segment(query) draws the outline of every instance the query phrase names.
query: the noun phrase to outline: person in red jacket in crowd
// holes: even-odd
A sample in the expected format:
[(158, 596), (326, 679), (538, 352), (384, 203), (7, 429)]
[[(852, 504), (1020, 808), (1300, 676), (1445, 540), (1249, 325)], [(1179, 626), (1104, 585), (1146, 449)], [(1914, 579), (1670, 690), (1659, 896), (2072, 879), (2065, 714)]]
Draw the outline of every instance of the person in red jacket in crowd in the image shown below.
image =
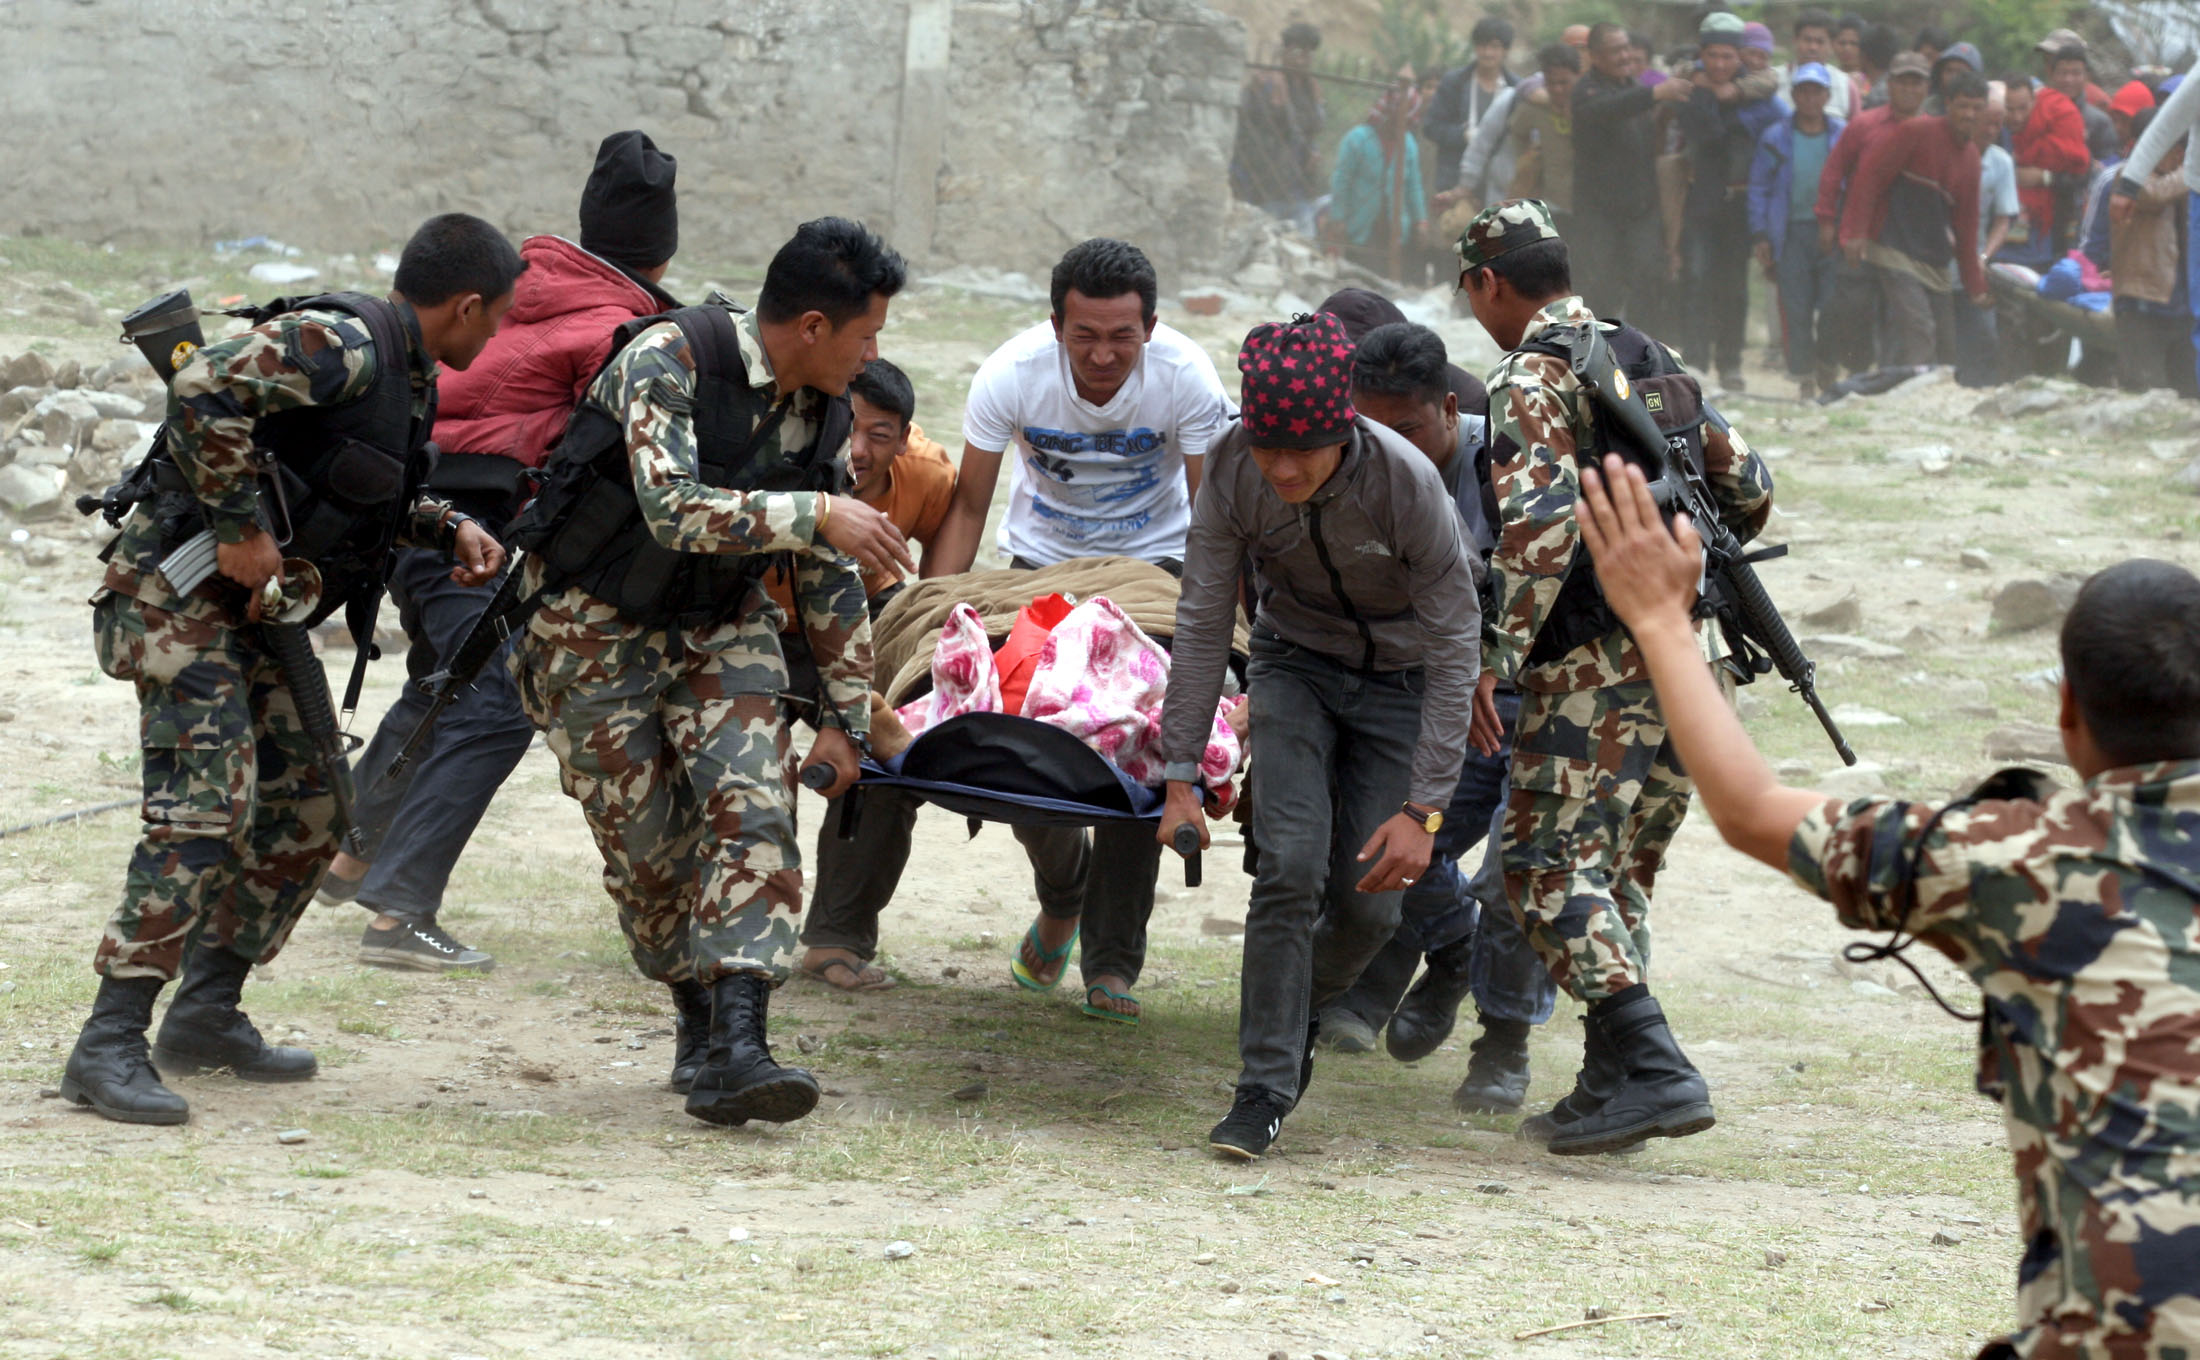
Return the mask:
[[(528, 265), (503, 328), (468, 371), (443, 374), (434, 438), (443, 451), (429, 486), (489, 527), (507, 526), (530, 491), (527, 469), (539, 466), (564, 429), (569, 413), (608, 356), (617, 326), (677, 306), (659, 285), (677, 245), (675, 161), (638, 130), (606, 136), (581, 198), (579, 244), (550, 234), (528, 238), (519, 251)], [(356, 900), (375, 914), (361, 941), (361, 962), (434, 971), (493, 966), (492, 956), (456, 941), (437, 921), (450, 874), (486, 807), (534, 738), (502, 660), (495, 658), (445, 712), (403, 779), (386, 779), (388, 766), (427, 709), (427, 696), (408, 683), (359, 758), (357, 808), (365, 856), (339, 855), (320, 894), (324, 901)], [(454, 584), (436, 552), (399, 550), (390, 579), (409, 641), (408, 672), (416, 680), (439, 672), (494, 594), (495, 582), (472, 588)]]
[(1877, 295), (1868, 270), (1841, 257), (1839, 250), (1839, 224), (1851, 183), (1868, 150), (1892, 129), (1919, 114), (1929, 92), (1930, 72), (1923, 58), (1914, 52), (1894, 56), (1886, 80), (1887, 102), (1865, 109), (1843, 128), (1822, 167), (1815, 209), (1821, 255), (1838, 260), (1835, 286), (1820, 323), (1824, 362), (1853, 372), (1872, 369), (1881, 362), (1876, 331)]
[(1981, 154), (1972, 137), (1985, 114), (1988, 89), (1974, 72), (1962, 71), (1948, 77), (1943, 89), (1946, 115), (1909, 118), (1873, 143), (1853, 179), (1840, 222), (1842, 253), (1852, 265), (1869, 264), (1878, 284), (1890, 333), (1891, 362), (1902, 365), (1929, 366), (1936, 356), (1936, 329), (1931, 293), (1963, 292), (1980, 312), (1992, 305), (1977, 246)]
[[(2052, 86), (2031, 87), (2030, 113), (2018, 124), (2011, 106), (2012, 134), (2011, 151), (2016, 163), (2019, 198), (2031, 247), (2024, 259), (2042, 269), (2065, 253), (2077, 228), (2077, 207), (2083, 193), (2091, 161), (2083, 115), (2068, 95)], [(2068, 58), (2083, 63), (2083, 48), (2072, 48), (2056, 54), (2057, 62)], [(2013, 95), (2021, 75), (2010, 86)]]

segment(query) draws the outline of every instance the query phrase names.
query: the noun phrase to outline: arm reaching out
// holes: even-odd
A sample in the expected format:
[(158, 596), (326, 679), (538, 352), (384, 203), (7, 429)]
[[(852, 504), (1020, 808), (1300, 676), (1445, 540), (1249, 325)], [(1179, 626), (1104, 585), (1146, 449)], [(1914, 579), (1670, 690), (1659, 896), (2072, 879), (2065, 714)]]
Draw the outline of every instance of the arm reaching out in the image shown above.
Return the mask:
[(1604, 473), (1583, 469), (1579, 527), (1611, 606), (1633, 633), (1652, 678), (1672, 738), (1722, 836), (1737, 849), (1779, 870), (1787, 870), (1790, 844), (1804, 817), (1825, 804), (1824, 795), (1780, 785), (1725, 700), (1703, 659), (1689, 615), (1702, 565), (1701, 540), (1684, 515), (1667, 531), (1641, 471), (1607, 455)]
[(920, 575), (925, 578), (955, 574), (970, 570), (977, 553), (1003, 459), (1003, 451), (987, 451), (965, 442), (953, 500), (924, 556)]

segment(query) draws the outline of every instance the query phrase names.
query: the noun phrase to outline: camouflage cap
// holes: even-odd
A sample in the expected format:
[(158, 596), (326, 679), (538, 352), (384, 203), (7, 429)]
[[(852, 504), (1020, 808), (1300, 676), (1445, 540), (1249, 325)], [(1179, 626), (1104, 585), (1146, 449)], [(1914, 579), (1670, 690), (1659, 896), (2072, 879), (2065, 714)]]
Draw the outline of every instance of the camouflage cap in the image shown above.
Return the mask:
[(1541, 240), (1561, 238), (1548, 205), (1538, 199), (1511, 199), (1492, 205), (1472, 219), (1462, 233), (1456, 245), (1462, 271), (1481, 268), (1499, 256)]

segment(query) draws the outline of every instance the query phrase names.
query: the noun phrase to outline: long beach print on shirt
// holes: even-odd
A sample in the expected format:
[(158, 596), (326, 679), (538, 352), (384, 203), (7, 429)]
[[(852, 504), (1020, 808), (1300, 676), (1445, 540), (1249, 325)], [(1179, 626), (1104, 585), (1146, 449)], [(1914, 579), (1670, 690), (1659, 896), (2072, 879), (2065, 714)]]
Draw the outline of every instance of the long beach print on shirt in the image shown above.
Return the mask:
[(1000, 554), (1046, 565), (1077, 557), (1119, 554), (1150, 560), (1181, 557), (1190, 515), (1183, 458), (1204, 456), (1232, 414), (1212, 361), (1195, 343), (1166, 325), (1157, 325), (1138, 366), (1108, 403), (1098, 407), (1077, 396), (1067, 357), (1049, 322), (1043, 321), (1008, 341), (981, 365), (966, 403), (965, 438), (975, 448), (1006, 451), (1013, 445), (1009, 507), (996, 545)]

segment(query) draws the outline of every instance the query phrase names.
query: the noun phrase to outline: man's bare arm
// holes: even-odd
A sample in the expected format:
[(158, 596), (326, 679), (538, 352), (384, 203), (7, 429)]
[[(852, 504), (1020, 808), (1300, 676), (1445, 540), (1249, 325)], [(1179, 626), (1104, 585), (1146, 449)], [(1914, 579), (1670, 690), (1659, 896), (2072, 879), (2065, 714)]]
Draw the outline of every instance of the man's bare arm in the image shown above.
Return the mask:
[(954, 497), (935, 536), (924, 552), (919, 576), (925, 579), (968, 571), (974, 562), (997, 482), (1003, 456), (1002, 451), (986, 451), (966, 442), (963, 449)]
[(1701, 540), (1683, 515), (1668, 532), (1641, 472), (1608, 455), (1604, 473), (1583, 469), (1580, 508), (1581, 532), (1610, 605), (1632, 632), (1648, 667), (1667, 728), (1715, 824), (1731, 846), (1777, 869), (1787, 869), (1790, 843), (1805, 816), (1825, 803), (1825, 795), (1781, 785), (1727, 704), (1703, 658), (1689, 613), (1701, 571)]

